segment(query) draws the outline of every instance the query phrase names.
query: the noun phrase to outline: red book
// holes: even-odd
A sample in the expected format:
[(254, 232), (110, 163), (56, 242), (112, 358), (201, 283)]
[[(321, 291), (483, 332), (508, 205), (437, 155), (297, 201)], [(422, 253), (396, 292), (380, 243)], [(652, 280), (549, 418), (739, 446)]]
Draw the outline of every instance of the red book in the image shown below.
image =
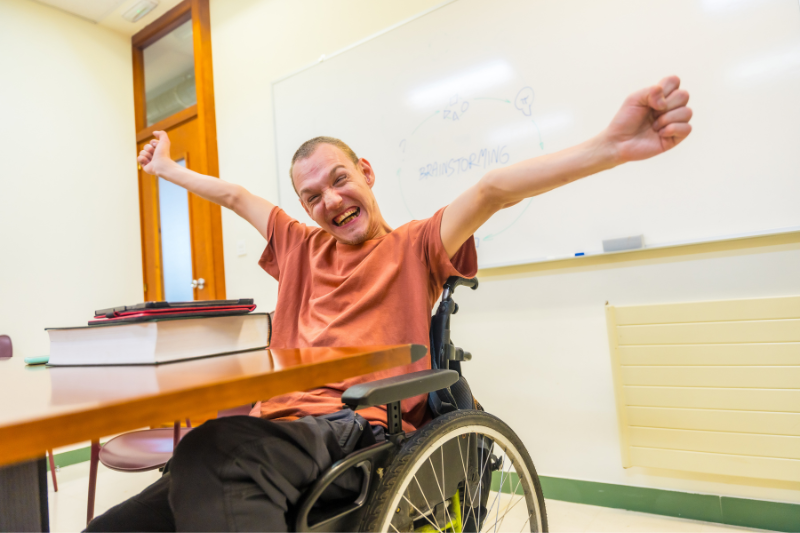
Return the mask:
[(239, 315), (252, 312), (256, 307), (252, 299), (241, 299), (237, 300), (219, 300), (180, 302), (146, 302), (130, 306), (123, 306), (99, 310), (95, 311), (94, 319), (87, 323), (91, 326), (132, 322), (141, 322), (158, 319), (184, 318)]

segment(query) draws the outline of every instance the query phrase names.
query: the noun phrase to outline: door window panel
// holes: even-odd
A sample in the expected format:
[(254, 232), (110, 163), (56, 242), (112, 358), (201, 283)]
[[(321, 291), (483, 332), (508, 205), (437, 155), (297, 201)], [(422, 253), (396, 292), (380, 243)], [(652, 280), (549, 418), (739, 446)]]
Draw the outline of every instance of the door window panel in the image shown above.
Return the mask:
[(192, 21), (189, 20), (143, 50), (147, 127), (173, 114), (197, 103), (195, 80)]
[[(189, 215), (188, 194), (185, 189), (160, 177), (158, 177), (162, 267), (164, 287), (164, 297), (166, 301), (194, 301), (194, 294), (192, 286), (193, 275), (192, 262), (191, 236)], [(176, 161), (185, 167), (185, 159)]]

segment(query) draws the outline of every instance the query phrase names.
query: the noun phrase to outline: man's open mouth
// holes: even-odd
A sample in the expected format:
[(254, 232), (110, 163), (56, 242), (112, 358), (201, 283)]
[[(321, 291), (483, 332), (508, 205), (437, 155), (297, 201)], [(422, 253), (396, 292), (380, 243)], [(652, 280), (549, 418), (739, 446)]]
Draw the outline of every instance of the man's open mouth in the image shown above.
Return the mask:
[(348, 209), (344, 212), (333, 219), (333, 224), (338, 227), (344, 226), (345, 225), (356, 218), (360, 215), (360, 208), (356, 207), (353, 207)]

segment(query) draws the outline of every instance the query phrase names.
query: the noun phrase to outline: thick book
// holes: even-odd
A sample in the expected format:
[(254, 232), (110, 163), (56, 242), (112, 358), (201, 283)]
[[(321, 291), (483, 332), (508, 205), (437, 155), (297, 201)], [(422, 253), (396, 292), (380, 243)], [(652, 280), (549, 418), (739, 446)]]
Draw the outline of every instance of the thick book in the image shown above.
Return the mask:
[(110, 323), (106, 325), (63, 328), (47, 328), (50, 338), (50, 366), (95, 365), (133, 365), (166, 363), (267, 348), (272, 327), (268, 313), (251, 313), (246, 315), (180, 318), (174, 317), (154, 318), (145, 322), (129, 323)]

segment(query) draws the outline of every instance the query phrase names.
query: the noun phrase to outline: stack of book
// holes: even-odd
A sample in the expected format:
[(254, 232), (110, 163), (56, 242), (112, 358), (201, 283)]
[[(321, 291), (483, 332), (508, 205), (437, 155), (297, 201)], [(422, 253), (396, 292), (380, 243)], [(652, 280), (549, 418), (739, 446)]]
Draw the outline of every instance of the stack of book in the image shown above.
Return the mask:
[(49, 366), (158, 364), (267, 348), (271, 334), (271, 323), (269, 313), (252, 313), (255, 307), (252, 299), (182, 302), (147, 302), (134, 305), (98, 310), (86, 327), (46, 328), (50, 337), (50, 351)]

